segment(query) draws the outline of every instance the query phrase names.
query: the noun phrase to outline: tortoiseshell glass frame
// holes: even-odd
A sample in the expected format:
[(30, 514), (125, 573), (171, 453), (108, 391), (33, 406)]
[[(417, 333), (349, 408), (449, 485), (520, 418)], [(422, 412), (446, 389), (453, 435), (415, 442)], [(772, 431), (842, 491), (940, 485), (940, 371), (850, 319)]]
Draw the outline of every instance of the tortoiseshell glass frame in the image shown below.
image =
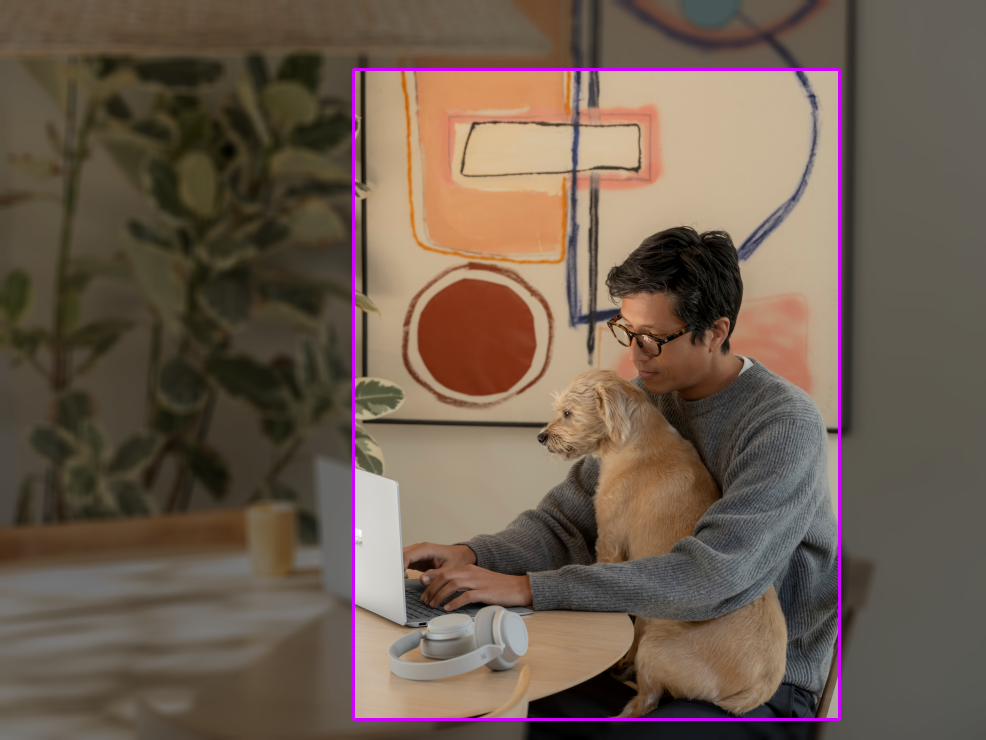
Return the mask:
[(695, 329), (694, 325), (689, 325), (677, 331), (662, 339), (653, 335), (642, 333), (636, 333), (631, 331), (623, 325), (619, 325), (622, 330), (629, 336), (629, 344), (624, 344), (616, 333), (614, 328), (619, 320), (623, 318), (621, 314), (618, 314), (607, 322), (607, 324), (616, 339), (622, 346), (631, 347), (636, 337), (646, 337), (656, 342), (658, 350), (656, 355), (647, 351), (639, 339), (637, 340), (638, 346), (647, 355), (653, 357), (658, 357), (661, 353), (661, 349), (663, 345)]

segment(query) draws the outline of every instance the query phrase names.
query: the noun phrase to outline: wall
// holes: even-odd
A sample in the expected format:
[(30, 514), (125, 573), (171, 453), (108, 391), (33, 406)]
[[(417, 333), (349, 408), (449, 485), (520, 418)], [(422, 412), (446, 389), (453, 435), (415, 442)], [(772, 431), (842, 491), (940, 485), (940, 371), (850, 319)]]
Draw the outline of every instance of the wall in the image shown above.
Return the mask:
[(850, 356), (852, 425), (843, 442), (843, 551), (872, 559), (876, 565), (869, 603), (857, 618), (845, 662), (844, 722), (827, 729), (826, 740), (983, 737), (979, 695), (986, 652), (982, 629), (986, 599), (982, 585), (982, 522), (986, 519), (981, 450), (986, 402), (982, 378), (986, 359), (981, 324), (986, 253), (980, 219), (986, 192), (986, 150), (981, 141), (986, 125), (986, 98), (983, 94), (985, 4), (971, 0), (953, 0), (931, 4), (917, 0), (863, 0), (859, 4), (858, 174), (852, 317), (854, 338)]

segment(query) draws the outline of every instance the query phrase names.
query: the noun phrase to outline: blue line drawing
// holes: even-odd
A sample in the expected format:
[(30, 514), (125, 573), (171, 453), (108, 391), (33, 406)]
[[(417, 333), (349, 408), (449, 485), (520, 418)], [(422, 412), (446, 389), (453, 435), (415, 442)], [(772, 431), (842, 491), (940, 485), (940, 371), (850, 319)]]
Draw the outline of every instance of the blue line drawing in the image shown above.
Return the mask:
[(572, 327), (577, 325), (577, 318), (581, 313), (581, 299), (577, 280), (578, 276), (577, 253), (579, 226), (577, 216), (578, 196), (578, 176), (579, 120), (580, 115), (579, 108), (581, 89), (581, 72), (575, 71), (573, 75), (572, 119), (574, 125), (572, 149), (572, 178), (570, 192), (569, 234), (568, 239), (566, 265), (566, 291), (569, 307), (569, 320)]
[[(734, 49), (747, 47), (768, 41), (762, 34), (741, 38), (709, 38), (705, 36), (688, 34), (679, 29), (671, 27), (650, 15), (637, 6), (634, 0), (617, 0), (617, 4), (643, 22), (656, 28), (667, 35), (683, 43), (705, 50)], [(773, 27), (772, 35), (782, 33), (796, 25), (819, 6), (821, 0), (803, 0), (802, 5), (795, 9), (789, 16)]]
[(806, 74), (798, 69), (795, 74), (807, 97), (811, 107), (812, 125), (812, 133), (809, 157), (795, 192), (760, 224), (738, 249), (738, 258), (742, 261), (748, 259), (770, 234), (784, 221), (800, 200), (806, 189), (814, 164), (817, 151), (819, 136), (819, 108), (816, 96)]

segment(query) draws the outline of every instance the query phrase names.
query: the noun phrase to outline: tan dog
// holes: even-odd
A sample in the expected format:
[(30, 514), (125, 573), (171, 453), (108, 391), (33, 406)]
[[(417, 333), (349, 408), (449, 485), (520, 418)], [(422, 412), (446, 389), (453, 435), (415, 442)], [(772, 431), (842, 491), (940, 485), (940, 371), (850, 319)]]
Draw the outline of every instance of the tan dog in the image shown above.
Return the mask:
[[(620, 562), (668, 553), (674, 544), (692, 534), (697, 521), (722, 494), (694, 447), (673, 428), (643, 391), (609, 370), (591, 370), (580, 375), (554, 401), (557, 417), (543, 429), (538, 438), (550, 451), (569, 461), (589, 453), (602, 459), (595, 504), (598, 529), (597, 561)], [(692, 622), (636, 617), (634, 642), (622, 665), (628, 669), (635, 665), (638, 692), (619, 717), (641, 717), (654, 709), (665, 690), (676, 698), (706, 700), (738, 716), (767, 701), (777, 690), (785, 673), (787, 628), (773, 585), (752, 603), (714, 619)]]

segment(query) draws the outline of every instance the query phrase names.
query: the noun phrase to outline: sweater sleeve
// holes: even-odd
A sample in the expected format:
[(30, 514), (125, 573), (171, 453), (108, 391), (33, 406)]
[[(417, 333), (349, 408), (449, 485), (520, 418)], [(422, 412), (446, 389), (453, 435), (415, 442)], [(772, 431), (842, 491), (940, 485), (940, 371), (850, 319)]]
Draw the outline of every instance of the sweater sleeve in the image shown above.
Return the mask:
[(475, 552), (479, 567), (511, 575), (524, 575), (531, 571), (554, 571), (569, 564), (589, 565), (595, 561), (595, 543), (597, 534), (593, 499), (599, 475), (599, 460), (586, 456), (573, 465), (564, 481), (550, 491), (535, 509), (523, 512), (501, 532), (491, 535), (480, 535), (464, 543)]
[(656, 618), (695, 621), (717, 617), (748, 604), (763, 594), (787, 566), (792, 553), (802, 540), (819, 505), (829, 505), (820, 499), (827, 491), (826, 469), (824, 427), (803, 419), (789, 419), (760, 426), (740, 446), (723, 482), (724, 494), (697, 523), (692, 535), (683, 539), (667, 554), (620, 563), (573, 564), (552, 570), (546, 568), (529, 572), (534, 604), (536, 610), (565, 609), (626, 612)]

